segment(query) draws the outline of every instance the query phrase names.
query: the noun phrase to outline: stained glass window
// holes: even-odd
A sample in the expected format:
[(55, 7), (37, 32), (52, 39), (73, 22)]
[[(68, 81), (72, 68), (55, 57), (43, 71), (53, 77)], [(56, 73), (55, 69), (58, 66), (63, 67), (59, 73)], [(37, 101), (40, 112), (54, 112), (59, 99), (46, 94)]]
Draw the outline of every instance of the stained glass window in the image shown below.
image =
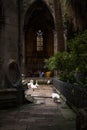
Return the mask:
[(40, 30), (38, 30), (37, 35), (37, 51), (43, 51), (43, 32)]

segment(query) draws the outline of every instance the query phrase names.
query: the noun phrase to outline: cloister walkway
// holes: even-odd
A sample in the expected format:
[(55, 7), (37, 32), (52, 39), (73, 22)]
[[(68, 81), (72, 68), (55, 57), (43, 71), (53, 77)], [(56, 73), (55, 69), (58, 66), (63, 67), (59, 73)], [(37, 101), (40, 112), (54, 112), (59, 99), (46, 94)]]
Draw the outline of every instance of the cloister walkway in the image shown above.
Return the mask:
[(39, 85), (37, 89), (34, 90), (34, 91), (30, 88), (25, 91), (26, 97), (27, 98), (29, 98), (30, 95), (34, 97), (30, 97), (33, 99), (33, 103), (28, 103), (21, 106), (17, 108), (5, 110), (0, 110), (0, 130), (76, 130), (76, 119), (75, 121), (76, 116), (73, 110), (69, 108), (65, 102), (60, 95), (60, 100), (59, 100), (56, 102), (55, 103), (52, 97), (52, 93), (56, 92), (56, 90), (53, 86), (52, 84), (48, 85), (44, 84), (45, 85)]

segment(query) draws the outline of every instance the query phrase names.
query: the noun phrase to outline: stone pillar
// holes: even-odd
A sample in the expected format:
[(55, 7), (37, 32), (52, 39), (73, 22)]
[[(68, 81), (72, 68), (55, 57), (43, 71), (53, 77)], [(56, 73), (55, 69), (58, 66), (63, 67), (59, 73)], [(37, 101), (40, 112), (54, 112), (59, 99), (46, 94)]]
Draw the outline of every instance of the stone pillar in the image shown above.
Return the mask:
[(62, 18), (61, 9), (61, 5), (60, 0), (54, 0), (54, 6), (55, 20), (56, 26), (57, 40), (57, 51), (64, 51), (65, 49), (64, 43), (63, 30)]
[(20, 69), (22, 76), (25, 74), (25, 49), (24, 36), (23, 26), (24, 22), (24, 16), (23, 12), (24, 14), (23, 10), (24, 12), (23, 4), (23, 0), (18, 0), (18, 31), (19, 29), (18, 33), (19, 31), (18, 36), (18, 58)]
[(22, 55), (21, 68), (22, 78), (25, 77), (26, 73), (26, 65), (25, 52), (25, 44), (24, 37), (21, 39), (23, 40), (22, 43)]
[(57, 33), (58, 32), (54, 31), (54, 53), (58, 52), (57, 51)]

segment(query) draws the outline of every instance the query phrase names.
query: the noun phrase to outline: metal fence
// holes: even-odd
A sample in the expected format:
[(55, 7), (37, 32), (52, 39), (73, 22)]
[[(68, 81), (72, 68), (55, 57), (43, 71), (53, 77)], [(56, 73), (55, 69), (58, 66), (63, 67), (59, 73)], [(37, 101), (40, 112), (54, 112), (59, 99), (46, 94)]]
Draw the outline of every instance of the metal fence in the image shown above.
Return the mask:
[(87, 88), (85, 87), (84, 87), (77, 85), (72, 84), (63, 82), (59, 80), (56, 78), (54, 78), (53, 81), (53, 85), (54, 85), (57, 90), (58, 88), (58, 92), (59, 90), (60, 92), (66, 99), (68, 103), (74, 105), (76, 107), (80, 108), (87, 107)]

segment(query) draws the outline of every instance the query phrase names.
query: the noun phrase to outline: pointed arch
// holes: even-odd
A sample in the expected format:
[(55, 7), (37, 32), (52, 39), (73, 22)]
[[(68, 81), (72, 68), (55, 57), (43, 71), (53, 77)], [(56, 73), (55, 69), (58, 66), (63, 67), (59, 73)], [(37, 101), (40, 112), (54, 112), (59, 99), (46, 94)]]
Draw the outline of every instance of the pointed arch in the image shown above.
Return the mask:
[[(37, 23), (41, 25), (43, 25), (41, 23), (44, 18), (44, 23), (45, 25), (43, 26), (47, 26), (45, 27), (50, 26), (53, 30), (55, 28), (54, 19), (51, 13), (47, 4), (42, 0), (37, 0), (39, 1), (36, 0), (34, 1), (33, 2), (28, 9), (25, 15), (24, 22), (24, 31), (26, 31), (26, 29), (30, 24), (30, 26), (33, 25), (35, 27), (38, 26)], [(36, 26), (35, 25), (34, 23), (36, 22)], [(33, 22), (33, 18), (35, 18), (34, 20)]]
[[(25, 15), (24, 24), (25, 43), (25, 50), (26, 66), (27, 70), (33, 70), (31, 71), (38, 70), (43, 70), (44, 63), (44, 59), (49, 57), (53, 55), (54, 51), (54, 36), (53, 34), (55, 26), (54, 25), (54, 19), (49, 9), (49, 8), (46, 3), (42, 0), (35, 0), (37, 1), (33, 1), (33, 2), (29, 7)], [(40, 29), (43, 33), (43, 46), (38, 46), (39, 44), (39, 40), (37, 44), (37, 33)], [(38, 50), (37, 48), (39, 48), (39, 52)], [(42, 38), (38, 39), (41, 40), (41, 39)]]

